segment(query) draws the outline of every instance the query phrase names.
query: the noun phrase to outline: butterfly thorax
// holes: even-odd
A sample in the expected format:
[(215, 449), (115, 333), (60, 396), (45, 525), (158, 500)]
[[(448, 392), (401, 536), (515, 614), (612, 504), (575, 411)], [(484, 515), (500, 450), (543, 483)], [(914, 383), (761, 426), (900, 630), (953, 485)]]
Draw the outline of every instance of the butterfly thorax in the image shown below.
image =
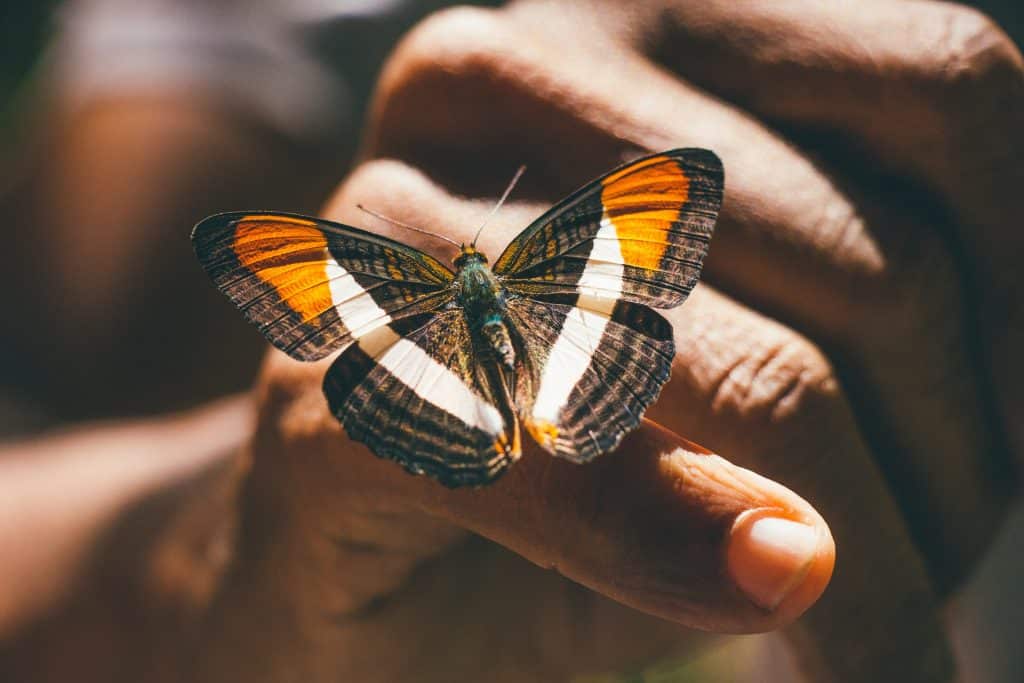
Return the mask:
[(472, 247), (463, 247), (462, 253), (453, 261), (458, 269), (454, 281), (455, 301), (463, 310), (470, 330), (477, 341), (498, 360), (510, 369), (514, 367), (515, 355), (508, 329), (505, 322), (506, 306), (506, 291), (487, 263), (486, 257)]

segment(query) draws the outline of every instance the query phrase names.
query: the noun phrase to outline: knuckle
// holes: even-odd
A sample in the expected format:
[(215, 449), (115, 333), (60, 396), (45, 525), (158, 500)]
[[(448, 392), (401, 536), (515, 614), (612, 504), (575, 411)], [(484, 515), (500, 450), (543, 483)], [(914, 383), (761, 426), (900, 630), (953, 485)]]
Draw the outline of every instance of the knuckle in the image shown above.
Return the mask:
[(949, 97), (949, 90), (970, 102), (979, 96), (999, 96), (998, 90), (1013, 81), (1020, 81), (1024, 75), (1024, 67), (1020, 55), (1012, 41), (994, 21), (978, 10), (959, 6), (952, 6), (945, 10), (943, 21), (943, 32), (936, 52), (937, 60), (933, 65), (932, 74), (944, 91), (943, 95)]
[(456, 75), (474, 68), (497, 68), (501, 63), (496, 58), (499, 46), (507, 44), (508, 24), (502, 20), (499, 10), (471, 7), (455, 7), (434, 13), (413, 28), (399, 44), (386, 66), (380, 88), (393, 88), (406, 82), (409, 78), (426, 72)]
[(395, 203), (395, 198), (409, 195), (422, 194), (426, 179), (411, 166), (393, 159), (372, 159), (361, 164), (354, 169), (328, 203), (327, 213), (342, 215), (356, 205), (361, 203), (373, 207), (390, 207)]
[(529, 43), (522, 31), (504, 17), (499, 9), (453, 8), (433, 15), (414, 28), (399, 45), (383, 69), (371, 107), (365, 148), (378, 155), (388, 155), (458, 170), (467, 148), (502, 144), (504, 137), (495, 131), (515, 130), (514, 102), (528, 101), (529, 95), (523, 84), (530, 76), (546, 68), (527, 47)]
[[(630, 145), (625, 138), (638, 136), (642, 126), (632, 122), (611, 92), (592, 79), (587, 60), (581, 58), (587, 48), (565, 42), (557, 31), (547, 30), (548, 6), (526, 18), (510, 9), (455, 8), (432, 15), (408, 34), (382, 72), (371, 109), (363, 149), (372, 155), (397, 157), (435, 171), (466, 194), (473, 194), (482, 184), (482, 176), (468, 177), (465, 170), (487, 153), (491, 160), (504, 159), (529, 165), (535, 177), (561, 177), (582, 167), (599, 168), (616, 164)], [(485, 178), (492, 171), (489, 163), (482, 172)]]
[(789, 426), (816, 419), (821, 408), (835, 403), (839, 397), (838, 383), (833, 368), (822, 352), (811, 343), (793, 332), (784, 331), (770, 341), (751, 350), (723, 373), (713, 394), (712, 407), (714, 411), (732, 413), (745, 421), (758, 421)]

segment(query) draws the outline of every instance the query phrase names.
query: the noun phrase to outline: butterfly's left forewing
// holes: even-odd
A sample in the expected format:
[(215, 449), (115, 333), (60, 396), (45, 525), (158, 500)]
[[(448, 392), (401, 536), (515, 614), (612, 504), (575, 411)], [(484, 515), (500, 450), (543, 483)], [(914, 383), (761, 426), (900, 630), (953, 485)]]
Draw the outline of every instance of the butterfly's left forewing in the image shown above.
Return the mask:
[(711, 151), (700, 149), (678, 149), (642, 158), (588, 184), (538, 218), (515, 239), (496, 262), (493, 270), (509, 289), (528, 295), (579, 294), (604, 299), (628, 301), (659, 308), (680, 306), (698, 280), (722, 199), (723, 172), (720, 160)]

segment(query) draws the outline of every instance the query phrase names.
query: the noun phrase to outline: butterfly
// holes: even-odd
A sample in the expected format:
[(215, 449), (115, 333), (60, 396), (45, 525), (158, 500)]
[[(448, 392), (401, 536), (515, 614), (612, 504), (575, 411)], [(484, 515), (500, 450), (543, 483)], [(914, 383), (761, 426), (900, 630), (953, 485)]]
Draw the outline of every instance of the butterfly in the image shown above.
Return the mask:
[(191, 238), (199, 261), (209, 277), (274, 346), (300, 361), (313, 361), (342, 350), (325, 375), (322, 387), (330, 409), (352, 439), (364, 443), (378, 456), (396, 461), (412, 473), (429, 475), (448, 487), (484, 485), (493, 481), (520, 457), (522, 429), (552, 455), (581, 464), (613, 449), (638, 423), (669, 377), (674, 351), (672, 326), (652, 308), (672, 308), (682, 304), (698, 280), (722, 200), (724, 177), (721, 161), (709, 150), (686, 148), (643, 157), (610, 172), (572, 193), (523, 230), (492, 265), (473, 243), (461, 246), (452, 268), (420, 250), (364, 230), (316, 218), (286, 213), (236, 212), (213, 215), (196, 225)]

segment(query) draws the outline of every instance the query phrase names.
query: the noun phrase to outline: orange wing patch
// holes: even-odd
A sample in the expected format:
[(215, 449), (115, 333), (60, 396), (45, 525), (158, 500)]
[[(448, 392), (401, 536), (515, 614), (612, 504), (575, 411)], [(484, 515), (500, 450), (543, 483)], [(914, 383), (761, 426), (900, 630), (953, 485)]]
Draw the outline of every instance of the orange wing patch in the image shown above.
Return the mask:
[(641, 167), (630, 166), (603, 179), (601, 199), (604, 209), (615, 228), (625, 264), (651, 270), (657, 269), (669, 243), (669, 232), (689, 197), (689, 179), (675, 160), (665, 156), (655, 156), (643, 161)]
[(236, 226), (232, 247), (240, 264), (254, 273), (277, 293), (280, 298), (299, 315), (306, 324), (334, 306), (327, 275), (327, 240), (313, 222), (289, 217), (252, 215), (243, 217)]
[(524, 423), (527, 429), (536, 442), (543, 447), (550, 450), (555, 448), (555, 444), (558, 437), (559, 431), (557, 427), (549, 422), (541, 420), (525, 419)]

